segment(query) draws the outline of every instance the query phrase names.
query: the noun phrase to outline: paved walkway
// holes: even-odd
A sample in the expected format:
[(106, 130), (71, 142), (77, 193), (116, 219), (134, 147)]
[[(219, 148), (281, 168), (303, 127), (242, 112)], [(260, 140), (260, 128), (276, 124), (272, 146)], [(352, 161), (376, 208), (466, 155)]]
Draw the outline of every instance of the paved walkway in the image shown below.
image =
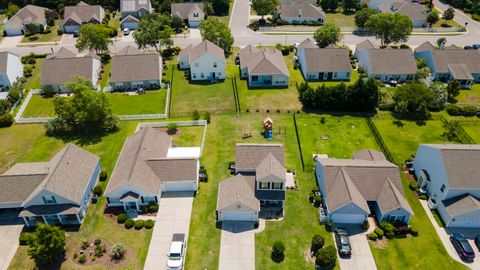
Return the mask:
[(172, 237), (174, 233), (181, 233), (186, 234), (188, 242), (188, 236), (193, 200), (193, 192), (170, 192), (168, 193), (163, 193), (159, 203), (159, 209), (156, 217), (152, 235), (144, 268), (144, 270), (159, 270), (166, 269), (167, 257), (171, 244)]
[(480, 253), (474, 244), (472, 240), (469, 240), (470, 244), (475, 252), (476, 257), (473, 263), (467, 262), (462, 261), (459, 256), (451, 242), (449, 238), (449, 235), (446, 230), (442, 227), (440, 227), (434, 218), (432, 213), (428, 206), (427, 200), (420, 200), (421, 204), (437, 233), (440, 239), (443, 243), (449, 255), (455, 260), (463, 264), (472, 269), (480, 270)]
[(24, 226), (21, 220), (15, 219), (4, 219), (0, 217), (0, 270), (7, 270), (10, 263), (14, 256), (19, 245), (19, 236)]
[(219, 270), (255, 270), (255, 247), (254, 224), (250, 222), (224, 222), (222, 226), (220, 251), (219, 266)]

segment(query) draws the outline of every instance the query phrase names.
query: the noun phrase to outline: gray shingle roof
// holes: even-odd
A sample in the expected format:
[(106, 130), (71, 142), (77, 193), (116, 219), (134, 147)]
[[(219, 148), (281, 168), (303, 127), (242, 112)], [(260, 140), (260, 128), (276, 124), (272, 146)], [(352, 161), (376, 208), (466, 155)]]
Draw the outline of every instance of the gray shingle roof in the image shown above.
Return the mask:
[(38, 24), (42, 24), (46, 23), (45, 11), (49, 10), (49, 9), (33, 5), (26, 5), (26, 6), (22, 8), (13, 16), (6, 22), (6, 24), (11, 25), (18, 26), (22, 26), (24, 22), (29, 22)]
[(318, 48), (318, 47), (312, 39), (308, 38), (305, 39), (305, 40), (301, 42), (298, 46), (299, 49), (314, 48)]
[(45, 179), (47, 175), (45, 174), (26, 174), (22, 175), (0, 175), (0, 203), (14, 203), (20, 205), (24, 202), (41, 183)]
[(284, 75), (288, 77), (290, 76), (285, 60), (281, 52), (274, 48), (265, 48), (267, 47), (258, 48), (251, 45), (241, 49), (239, 53), (240, 63), (240, 69), (247, 68), (250, 75)]
[(369, 213), (368, 205), (366, 201), (345, 170), (341, 168), (334, 177), (334, 184), (330, 185), (327, 189), (327, 202), (328, 210), (331, 212), (342, 207), (351, 202), (352, 202), (362, 209), (367, 213)]
[(356, 45), (356, 50), (370, 49), (375, 48), (375, 47), (370, 40), (367, 39), (361, 42)]
[(480, 200), (469, 194), (466, 194), (459, 196), (446, 200), (442, 201), (449, 215), (453, 218), (472, 212), (480, 210)]
[(435, 49), (435, 46), (431, 43), (428, 41), (427, 41), (423, 43), (415, 49), (415, 52), (430, 51)]
[(154, 11), (153, 10), (150, 0), (120, 0), (120, 11), (123, 12), (135, 12), (141, 9), (144, 9), (150, 12)]
[(376, 49), (374, 48), (367, 51), (371, 69), (369, 70), (373, 74), (415, 74), (417, 70), (417, 66), (413, 53), (410, 49)]
[(386, 160), (386, 158), (383, 152), (377, 151), (370, 149), (362, 149), (364, 150), (360, 150), (353, 153), (353, 157), (356, 159), (368, 160), (373, 161), (379, 161)]
[(381, 12), (386, 13), (397, 13), (405, 15), (409, 17), (413, 21), (422, 20), (426, 20), (427, 15), (426, 14), (425, 7), (422, 5), (417, 3), (413, 3), (406, 0), (400, 1), (392, 3), (390, 2), (383, 3), (378, 5), (377, 7)]
[(271, 152), (259, 163), (256, 169), (256, 176), (257, 180), (267, 179), (271, 182), (286, 182), (286, 175), (284, 165), (275, 158)]
[(278, 9), (278, 13), (281, 14), (281, 17), (287, 18), (320, 18), (325, 19), (326, 16), (324, 11), (320, 8), (309, 2), (300, 0), (292, 3), (279, 5)]
[(171, 6), (171, 15), (174, 16), (178, 16), (185, 20), (186, 19), (187, 19), (189, 14), (193, 12), (193, 10), (197, 9), (204, 10), (204, 4), (202, 3), (195, 2), (193, 3), (172, 3)]
[(118, 55), (112, 57), (112, 64), (110, 81), (114, 83), (116, 82), (135, 81), (156, 80), (161, 81), (162, 69), (162, 59), (159, 53), (155, 52), (141, 51), (132, 46), (128, 46), (120, 51)]
[(245, 205), (255, 211), (260, 211), (260, 204), (258, 200), (255, 196), (254, 190), (251, 185), (249, 185), (248, 181), (242, 174), (238, 174), (223, 181), (219, 185), (218, 195), (217, 202), (217, 210), (221, 211), (224, 209), (240, 203), (241, 204)]
[(77, 5), (73, 6), (66, 6), (64, 12), (64, 22), (70, 18), (79, 24), (86, 23), (93, 19), (94, 19), (101, 23), (103, 19), (103, 10), (102, 6), (98, 5), (89, 5), (81, 0)]
[(304, 50), (305, 56), (305, 60), (308, 72), (351, 72), (352, 68), (350, 61), (349, 53), (348, 49), (340, 48), (318, 48), (312, 49), (308, 48)]
[(197, 160), (193, 158), (166, 158), (162, 159), (155, 159), (147, 160), (146, 162), (150, 168), (162, 182), (175, 181), (184, 181), (188, 180), (197, 179)]
[(255, 170), (260, 163), (271, 153), (280, 163), (280, 164), (284, 164), (284, 149), (283, 145), (279, 144), (242, 144), (240, 143), (236, 145), (236, 167), (237, 171), (248, 170)]
[(480, 73), (480, 55), (477, 51), (473, 50), (450, 49), (448, 50), (436, 49), (432, 51), (433, 66), (435, 66), (435, 70), (439, 73), (449, 73), (449, 65), (458, 64), (462, 64), (467, 68), (469, 73)]

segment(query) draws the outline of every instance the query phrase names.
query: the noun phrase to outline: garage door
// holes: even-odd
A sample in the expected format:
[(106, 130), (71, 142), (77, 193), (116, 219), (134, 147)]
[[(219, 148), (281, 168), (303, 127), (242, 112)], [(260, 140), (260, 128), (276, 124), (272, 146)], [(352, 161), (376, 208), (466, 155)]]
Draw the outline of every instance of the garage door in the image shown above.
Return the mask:
[(65, 26), (65, 32), (68, 33), (73, 33), (79, 30), (80, 26), (76, 25), (68, 25), (70, 26)]
[(362, 224), (366, 217), (364, 216), (366, 215), (358, 214), (332, 214), (330, 218), (334, 224)]
[(480, 220), (466, 219), (455, 219), (455, 221), (453, 221), (449, 227), (466, 228), (470, 228), (474, 227), (476, 228), (480, 227)]
[(194, 181), (185, 181), (181, 182), (164, 182), (163, 185), (163, 191), (167, 192), (178, 191), (194, 191), (196, 190), (196, 186)]
[(123, 29), (127, 28), (131, 30), (135, 30), (138, 26), (138, 23), (136, 22), (123, 22), (122, 25), (122, 29)]
[(5, 29), (6, 35), (9, 36), (13, 36), (22, 35), (22, 30), (20, 29), (11, 28), (9, 29)]
[(221, 215), (222, 221), (256, 221), (256, 217), (254, 212), (221, 212)]

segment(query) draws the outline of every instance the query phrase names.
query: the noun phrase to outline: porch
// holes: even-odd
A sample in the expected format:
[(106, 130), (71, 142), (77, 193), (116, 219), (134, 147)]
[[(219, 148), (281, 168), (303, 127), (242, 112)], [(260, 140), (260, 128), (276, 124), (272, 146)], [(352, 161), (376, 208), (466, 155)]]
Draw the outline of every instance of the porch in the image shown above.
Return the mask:
[(71, 224), (80, 224), (83, 217), (80, 212), (80, 207), (70, 204), (64, 204), (60, 205), (41, 205), (28, 207), (19, 213), (21, 214), (18, 216), (22, 218), (26, 226), (36, 226), (39, 222), (51, 225), (60, 225)]

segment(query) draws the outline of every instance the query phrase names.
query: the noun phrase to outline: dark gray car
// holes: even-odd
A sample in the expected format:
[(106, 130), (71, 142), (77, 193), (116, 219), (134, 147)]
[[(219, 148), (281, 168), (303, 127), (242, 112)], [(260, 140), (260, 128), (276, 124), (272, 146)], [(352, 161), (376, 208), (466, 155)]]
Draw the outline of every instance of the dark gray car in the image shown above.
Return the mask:
[(351, 248), (348, 236), (348, 234), (345, 229), (338, 228), (336, 229), (335, 230), (335, 240), (339, 254), (339, 255), (343, 257), (347, 257), (351, 256)]

